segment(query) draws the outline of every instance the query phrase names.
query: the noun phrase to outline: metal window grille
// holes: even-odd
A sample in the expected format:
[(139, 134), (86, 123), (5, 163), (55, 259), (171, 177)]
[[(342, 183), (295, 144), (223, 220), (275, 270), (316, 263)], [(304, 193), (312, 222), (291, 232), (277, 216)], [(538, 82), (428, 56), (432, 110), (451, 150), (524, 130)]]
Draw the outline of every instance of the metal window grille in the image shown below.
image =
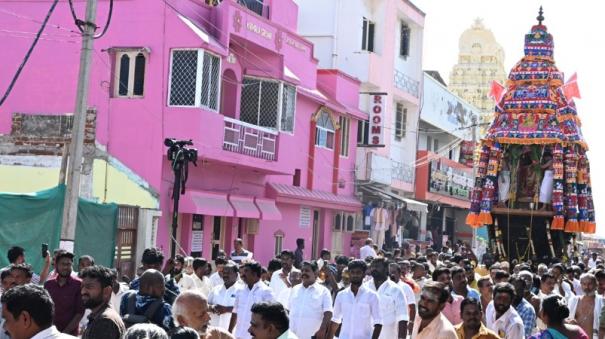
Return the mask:
[(282, 107), (280, 129), (287, 132), (293, 132), (294, 130), (295, 113), (296, 101), (296, 87), (289, 85), (283, 85), (282, 103)]
[(407, 113), (407, 110), (402, 103), (397, 103), (396, 106), (396, 110), (395, 133), (395, 139), (400, 140), (406, 136)]
[(202, 75), (201, 84), (201, 106), (214, 110), (218, 110), (219, 85), (220, 67), (220, 60), (217, 56), (204, 52), (203, 57)]
[(198, 60), (198, 50), (172, 50), (171, 76), (169, 104), (172, 106), (196, 106), (196, 87)]
[[(242, 85), (240, 109), (240, 120), (254, 125), (274, 129), (279, 129), (280, 122), (285, 122), (286, 126), (282, 130), (293, 131), (295, 100), (295, 88), (276, 81), (245, 77)], [(291, 89), (286, 87), (292, 87)]]
[(172, 53), (172, 62), (170, 96), (169, 102), (171, 106), (182, 106), (203, 107), (208, 109), (217, 111), (219, 107), (220, 87), (220, 58), (202, 50), (174, 50)]

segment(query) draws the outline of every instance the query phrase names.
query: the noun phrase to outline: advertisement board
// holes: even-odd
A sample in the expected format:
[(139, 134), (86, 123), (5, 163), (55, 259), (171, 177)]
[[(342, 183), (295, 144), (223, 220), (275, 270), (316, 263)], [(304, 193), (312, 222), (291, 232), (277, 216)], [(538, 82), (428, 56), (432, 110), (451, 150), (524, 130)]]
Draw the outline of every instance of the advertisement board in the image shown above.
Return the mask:
[(429, 171), (430, 171), (429, 184), (429, 192), (447, 195), (458, 199), (469, 200), (474, 184), (474, 180), (472, 176), (472, 169), (465, 169), (455, 168), (446, 164), (446, 162), (440, 159), (431, 161)]

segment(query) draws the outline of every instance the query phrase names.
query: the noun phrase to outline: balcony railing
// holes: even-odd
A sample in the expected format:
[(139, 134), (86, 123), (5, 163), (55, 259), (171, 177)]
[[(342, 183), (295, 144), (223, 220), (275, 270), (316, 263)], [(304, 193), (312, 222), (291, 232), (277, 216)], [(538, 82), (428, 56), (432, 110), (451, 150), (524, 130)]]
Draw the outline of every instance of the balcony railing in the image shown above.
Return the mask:
[(224, 119), (224, 136), (223, 149), (233, 152), (247, 155), (253, 157), (272, 161), (276, 160), (278, 136), (277, 132), (260, 127), (237, 120), (226, 117)]
[(269, 9), (270, 9), (268, 5), (264, 4), (262, 0), (238, 0), (237, 3), (247, 8), (253, 12), (265, 18), (269, 18)]
[(396, 87), (412, 95), (417, 98), (419, 98), (419, 81), (415, 80), (404, 73), (396, 69), (394, 75), (394, 82)]
[(391, 169), (392, 179), (412, 184), (414, 183), (414, 167), (391, 159)]

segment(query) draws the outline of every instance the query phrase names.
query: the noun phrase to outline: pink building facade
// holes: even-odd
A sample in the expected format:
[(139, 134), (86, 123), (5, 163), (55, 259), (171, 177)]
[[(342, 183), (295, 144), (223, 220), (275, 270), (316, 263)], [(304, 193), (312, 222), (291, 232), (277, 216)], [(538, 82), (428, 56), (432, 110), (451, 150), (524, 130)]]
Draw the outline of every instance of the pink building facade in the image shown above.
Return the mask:
[[(89, 105), (96, 109), (96, 149), (117, 159), (156, 193), (162, 214), (157, 230), (157, 245), (170, 253), (173, 176), (163, 143), (164, 138), (191, 139), (199, 153), (198, 167), (191, 166), (185, 194), (181, 198), (177, 238), (178, 252), (211, 258), (220, 249), (231, 252), (234, 238), (242, 238), (257, 260), (264, 264), (282, 249), (295, 249), (298, 237), (306, 241), (305, 258), (316, 257), (322, 248), (335, 248), (336, 254), (349, 254), (350, 237), (361, 205), (354, 195), (356, 141), (358, 121), (367, 119), (367, 115), (358, 109), (360, 81), (337, 70), (318, 70), (312, 43), (296, 34), (298, 6), (290, 0), (241, 1), (225, 0), (213, 7), (196, 0), (135, 1), (116, 1), (111, 26), (106, 36), (95, 41), (89, 100)], [(64, 115), (73, 112), (80, 46), (66, 2), (61, 2), (10, 98), (0, 109), (0, 134), (10, 134), (13, 113)], [(15, 32), (35, 32), (51, 2), (15, 2), (2, 4), (2, 21)], [(13, 65), (16, 69), (32, 37), (20, 39), (14, 32), (0, 35), (7, 49), (0, 56), (6, 68), (0, 79), (0, 88), (6, 88)], [(98, 25), (105, 21), (108, 2), (99, 1)], [(83, 3), (76, 3), (76, 11), (83, 14)]]

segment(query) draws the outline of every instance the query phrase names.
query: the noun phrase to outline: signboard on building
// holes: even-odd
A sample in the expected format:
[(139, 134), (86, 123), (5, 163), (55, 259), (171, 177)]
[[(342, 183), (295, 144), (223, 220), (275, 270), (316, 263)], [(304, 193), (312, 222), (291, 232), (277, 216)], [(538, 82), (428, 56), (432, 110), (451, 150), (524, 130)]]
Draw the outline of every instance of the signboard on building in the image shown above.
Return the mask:
[(420, 119), (463, 140), (470, 140), (472, 137), (472, 129), (473, 121), (478, 119), (480, 110), (454, 94), (446, 87), (425, 72), (424, 77), (423, 90), (424, 104)]
[(369, 127), (369, 139), (368, 141), (369, 145), (374, 146), (384, 145), (384, 125), (386, 101), (387, 93), (369, 93), (370, 97), (370, 104)]
[(193, 230), (191, 234), (191, 252), (200, 252), (200, 254), (203, 250), (203, 231), (201, 230)]
[(429, 192), (431, 192), (446, 195), (459, 199), (468, 200), (470, 199), (470, 194), (473, 188), (474, 182), (472, 175), (472, 169), (461, 169), (450, 166), (445, 162), (440, 159), (431, 161), (429, 170), (430, 174), (429, 181)]
[(299, 227), (302, 228), (309, 228), (311, 225), (311, 209), (308, 207), (301, 206), (300, 208)]

